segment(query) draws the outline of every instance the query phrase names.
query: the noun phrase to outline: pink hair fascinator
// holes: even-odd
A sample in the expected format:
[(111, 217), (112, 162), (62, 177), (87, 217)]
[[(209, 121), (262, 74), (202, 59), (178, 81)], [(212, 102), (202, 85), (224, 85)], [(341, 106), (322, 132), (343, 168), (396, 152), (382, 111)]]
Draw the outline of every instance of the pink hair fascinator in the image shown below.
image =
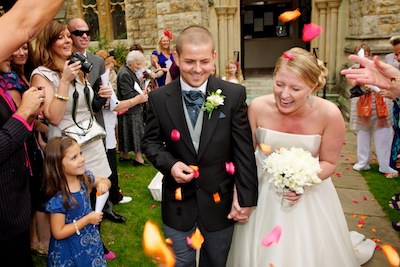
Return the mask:
[(288, 52), (284, 52), (283, 54), (283, 58), (286, 58), (284, 59), (290, 60), (290, 61), (295, 59), (295, 57), (292, 53)]
[(309, 24), (305, 24), (303, 28), (303, 32), (302, 39), (304, 42), (309, 42), (311, 41), (315, 38), (321, 33), (323, 29), (318, 25), (311, 23)]
[(174, 38), (173, 37), (172, 33), (170, 29), (164, 29), (164, 32), (163, 32), (165, 36), (169, 38), (170, 40)]

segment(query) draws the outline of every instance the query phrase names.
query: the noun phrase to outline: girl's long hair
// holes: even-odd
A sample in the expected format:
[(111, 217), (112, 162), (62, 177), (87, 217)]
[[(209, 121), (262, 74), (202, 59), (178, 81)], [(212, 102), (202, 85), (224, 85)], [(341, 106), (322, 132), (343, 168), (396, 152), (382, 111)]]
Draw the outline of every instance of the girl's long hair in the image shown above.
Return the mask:
[[(43, 171), (43, 187), (46, 201), (60, 192), (63, 200), (63, 204), (66, 209), (68, 209), (77, 204), (68, 186), (67, 180), (63, 168), (62, 161), (65, 156), (66, 150), (73, 145), (77, 144), (75, 140), (69, 137), (53, 137), (48, 143), (45, 149), (44, 154), (45, 152)], [(88, 189), (87, 192), (87, 196), (89, 197), (92, 187), (91, 178), (85, 175), (79, 175), (78, 179), (86, 185)]]

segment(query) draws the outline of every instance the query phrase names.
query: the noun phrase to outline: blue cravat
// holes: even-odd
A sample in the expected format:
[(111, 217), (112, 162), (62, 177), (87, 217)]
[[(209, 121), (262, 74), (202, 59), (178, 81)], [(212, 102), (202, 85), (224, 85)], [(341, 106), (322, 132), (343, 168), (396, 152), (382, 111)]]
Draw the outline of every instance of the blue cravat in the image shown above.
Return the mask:
[(191, 122), (193, 127), (195, 127), (196, 121), (205, 98), (205, 96), (201, 91), (197, 90), (192, 90), (188, 91), (182, 91), (182, 93), (187, 109)]

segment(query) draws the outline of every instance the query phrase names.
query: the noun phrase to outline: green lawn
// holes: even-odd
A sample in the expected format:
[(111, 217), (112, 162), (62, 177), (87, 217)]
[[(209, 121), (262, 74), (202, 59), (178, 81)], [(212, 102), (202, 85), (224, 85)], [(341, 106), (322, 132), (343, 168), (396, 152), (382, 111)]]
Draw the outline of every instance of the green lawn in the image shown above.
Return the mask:
[(371, 164), (371, 170), (365, 171), (360, 172), (366, 180), (369, 187), (370, 191), (381, 206), (386, 214), (390, 221), (400, 221), (400, 212), (396, 210), (390, 208), (388, 205), (390, 198), (396, 193), (400, 193), (400, 177), (393, 179), (383, 179), (382, 174), (378, 170), (378, 164)]

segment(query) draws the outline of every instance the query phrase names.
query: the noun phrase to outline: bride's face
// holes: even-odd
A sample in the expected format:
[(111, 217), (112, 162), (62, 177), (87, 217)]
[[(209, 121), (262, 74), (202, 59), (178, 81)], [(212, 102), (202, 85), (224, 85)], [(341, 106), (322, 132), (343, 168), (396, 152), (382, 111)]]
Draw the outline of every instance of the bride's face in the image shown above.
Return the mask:
[(273, 87), (273, 91), (276, 102), (276, 106), (280, 112), (287, 114), (295, 112), (308, 105), (308, 99), (313, 89), (308, 85), (294, 72), (289, 68), (287, 66), (283, 65), (277, 72), (275, 76)]

